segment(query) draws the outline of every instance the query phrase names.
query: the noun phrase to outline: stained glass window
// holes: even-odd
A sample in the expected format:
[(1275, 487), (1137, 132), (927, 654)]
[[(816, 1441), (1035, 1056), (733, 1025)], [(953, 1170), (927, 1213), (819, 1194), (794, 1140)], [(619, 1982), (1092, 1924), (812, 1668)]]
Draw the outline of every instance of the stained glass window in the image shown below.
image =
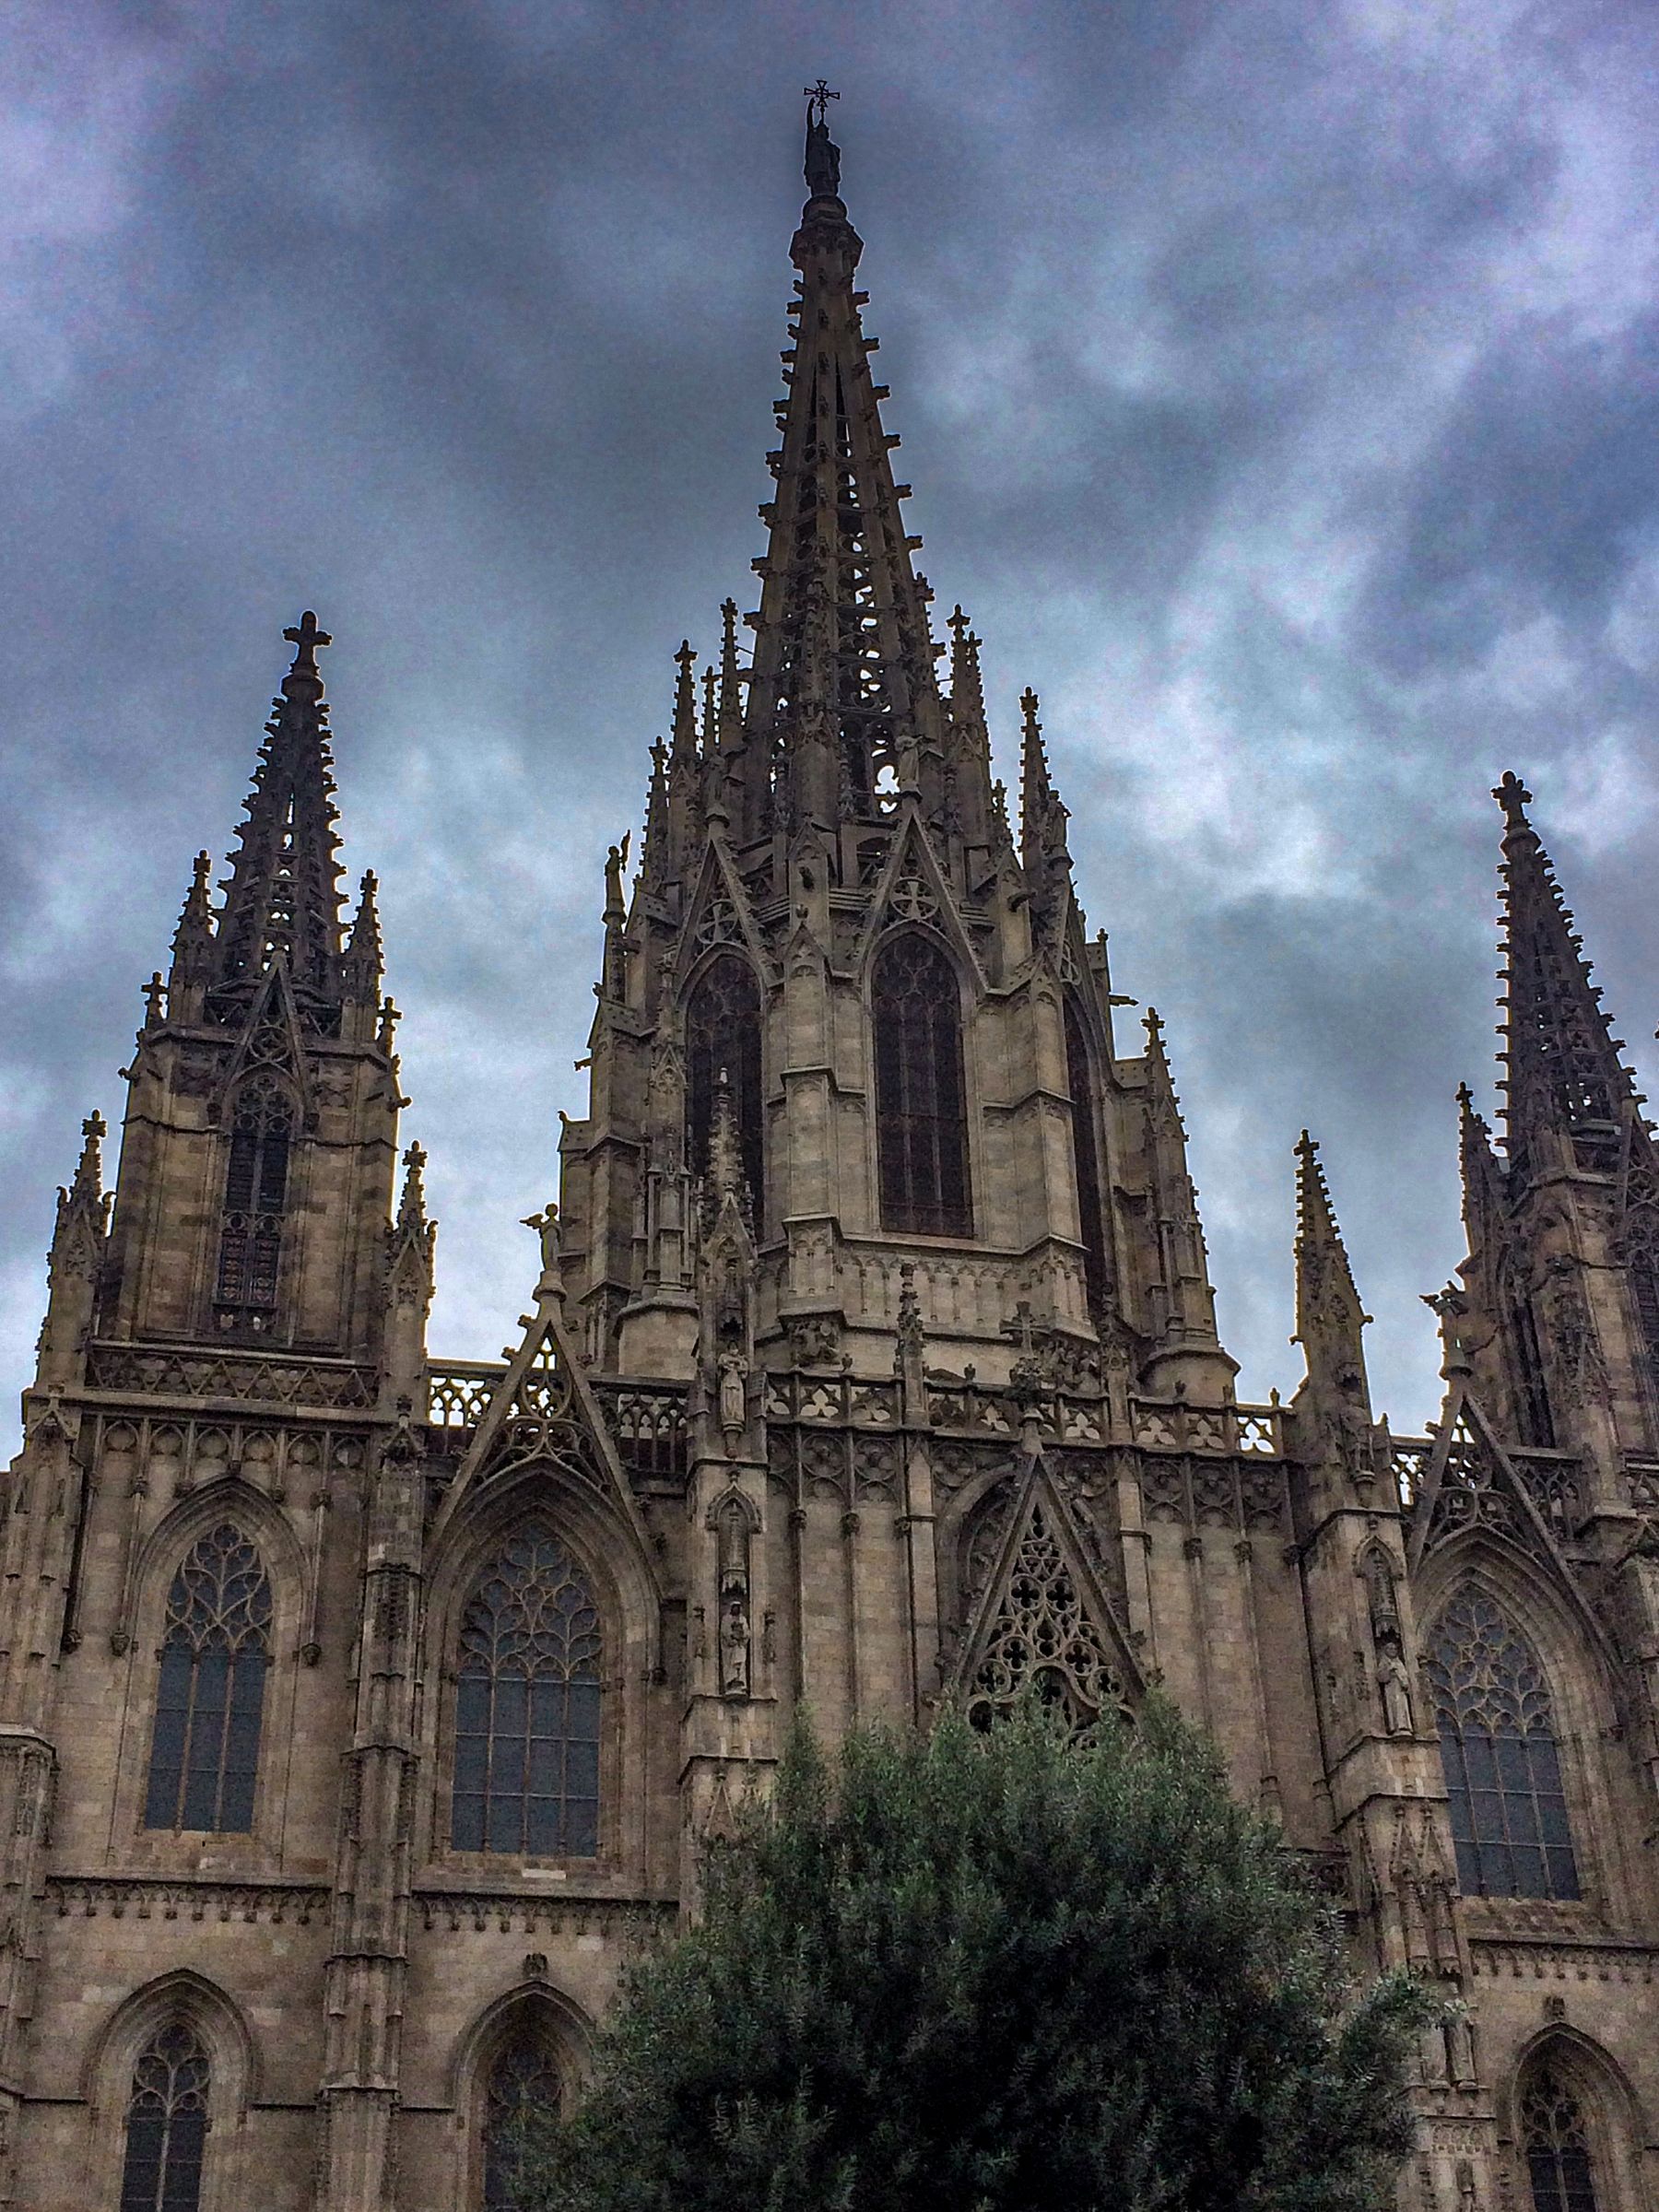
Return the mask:
[(1521, 2125), (1534, 2212), (1598, 2212), (1587, 2131), (1577, 2099), (1547, 2062), (1535, 2070), (1523, 2094)]
[(707, 1167), (714, 1100), (722, 1070), (725, 1074), (736, 1123), (746, 1178), (758, 1219), (764, 1213), (760, 1001), (754, 974), (747, 961), (735, 953), (723, 953), (702, 972), (687, 1006), (687, 1137), (689, 1169), (700, 1175)]
[(881, 1221), (888, 1230), (966, 1237), (971, 1230), (959, 984), (945, 952), (919, 932), (906, 930), (891, 938), (877, 958), (872, 985)]
[(515, 1535), (480, 1577), (464, 1616), (457, 1685), (452, 1841), (456, 1849), (520, 1854), (594, 1856), (598, 1847), (601, 1633), (599, 1617), (584, 1576), (558, 1539), (547, 1528), (533, 1526)]
[(557, 2114), (560, 2100), (560, 2083), (555, 2062), (544, 2040), (532, 2032), (516, 2037), (500, 2052), (490, 2069), (486, 2088), (483, 2127), (484, 2212), (519, 2212), (525, 2176), (525, 2150), (538, 2117)]
[(185, 1558), (172, 1583), (166, 1613), (145, 1818), (147, 1828), (229, 1832), (252, 1830), (271, 1618), (269, 1582), (256, 1548), (234, 1525), (225, 1523), (199, 1540)]
[(1465, 1894), (1576, 1900), (1582, 1894), (1571, 1837), (1549, 1691), (1536, 1653), (1489, 1597), (1471, 1583), (1453, 1596), (1430, 1641), (1429, 1664), (1461, 1888)]
[(258, 1328), (276, 1306), (283, 1223), (287, 1202), (293, 1109), (285, 1089), (269, 1077), (252, 1079), (238, 1092), (232, 1112), (220, 1230), (216, 1300), (222, 1325), (235, 1326), (240, 1321)]
[(206, 2054), (194, 2034), (180, 2021), (161, 2029), (137, 2060), (127, 2111), (120, 2212), (197, 2212), (208, 2116), (209, 2069)]

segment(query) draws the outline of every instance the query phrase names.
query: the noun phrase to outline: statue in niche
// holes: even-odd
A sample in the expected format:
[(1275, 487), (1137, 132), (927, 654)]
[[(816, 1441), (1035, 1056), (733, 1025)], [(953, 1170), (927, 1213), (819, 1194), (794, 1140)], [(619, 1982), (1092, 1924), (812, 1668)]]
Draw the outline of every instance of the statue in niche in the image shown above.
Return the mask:
[(730, 1437), (741, 1432), (747, 1422), (747, 1386), (748, 1364), (741, 1351), (732, 1348), (722, 1353), (719, 1359), (718, 1407), (720, 1427)]
[(726, 1602), (723, 1612), (720, 1633), (720, 1671), (722, 1694), (727, 1697), (746, 1698), (749, 1695), (750, 1675), (750, 1625), (743, 1596), (735, 1594)]
[(1404, 1656), (1398, 1623), (1385, 1620), (1378, 1624), (1375, 1630), (1377, 1652), (1376, 1678), (1382, 1703), (1385, 1732), (1393, 1736), (1409, 1736), (1415, 1734), (1409, 1669)]

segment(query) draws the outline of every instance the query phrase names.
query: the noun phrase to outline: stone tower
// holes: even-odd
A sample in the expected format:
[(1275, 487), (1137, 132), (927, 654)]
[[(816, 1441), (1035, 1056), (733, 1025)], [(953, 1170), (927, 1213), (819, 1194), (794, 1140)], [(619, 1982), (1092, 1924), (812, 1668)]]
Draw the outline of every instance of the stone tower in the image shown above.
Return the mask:
[(669, 741), (653, 747), (641, 852), (608, 856), (587, 1112), (563, 1124), (559, 1198), (530, 1222), (541, 1246), (515, 1347), (500, 1362), (429, 1359), (424, 1338), (435, 1253), (417, 1147), (394, 1193), (399, 1082), (371, 877), (343, 922), (318, 627), (303, 617), (220, 896), (200, 857), (166, 973), (147, 986), (112, 1202), (102, 1192), (98, 1117), (59, 1208), (39, 1367), (6, 1500), (0, 1635), (0, 2204), (230, 2212), (255, 2189), (273, 2212), (475, 2212), (512, 2203), (509, 2115), (571, 2097), (629, 1944), (694, 1901), (697, 1846), (767, 1781), (785, 1715), (804, 1699), (828, 1734), (875, 1714), (923, 1724), (952, 1700), (986, 1724), (1030, 1680), (1081, 1731), (1126, 1724), (1155, 1680), (1217, 1735), (1235, 1782), (1345, 1910), (1359, 1961), (1407, 1965), (1465, 2001), (1420, 2055), (1421, 2146), (1402, 2186), (1415, 2212), (1639, 2212), (1659, 2180), (1654, 1676), (1659, 1658), (1659, 1193), (1652, 1141), (1514, 780), (1504, 782), (1509, 1105), (1501, 1155), (1464, 1098), (1468, 1265), (1439, 1296), (1448, 1397), (1430, 1436), (1394, 1439), (1371, 1403), (1360, 1304), (1314, 1143), (1297, 1147), (1296, 1322), (1307, 1374), (1290, 1405), (1241, 1406), (1219, 1339), (1179, 1104), (1158, 1016), (1124, 1052), (1103, 937), (1088, 935), (1033, 692), (1023, 695), (1018, 840), (994, 765), (974, 631), (959, 607), (935, 640), (862, 323), (859, 258), (820, 100), (813, 111), (758, 607), (725, 603), (709, 665), (679, 650)]

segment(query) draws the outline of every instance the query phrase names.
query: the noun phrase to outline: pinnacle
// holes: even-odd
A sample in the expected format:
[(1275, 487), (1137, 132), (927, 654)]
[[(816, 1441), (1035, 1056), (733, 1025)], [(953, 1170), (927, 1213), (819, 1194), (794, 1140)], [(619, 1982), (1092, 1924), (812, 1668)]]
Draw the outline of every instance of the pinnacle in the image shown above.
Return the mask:
[(1606, 1135), (1633, 1100), (1632, 1079), (1621, 1062), (1577, 932), (1545, 849), (1524, 810), (1531, 794), (1512, 772), (1493, 791), (1506, 817), (1503, 839), (1501, 1058), (1506, 1064), (1505, 1146), (1512, 1167), (1542, 1140), (1569, 1144), (1580, 1166), (1601, 1170), (1612, 1165)]
[(102, 1192), (101, 1142), (108, 1133), (107, 1123), (97, 1110), (81, 1124), (83, 1145), (71, 1190), (72, 1197), (97, 1199)]
[(1346, 1251), (1335, 1217), (1317, 1143), (1304, 1128), (1294, 1149), (1298, 1164), (1298, 1247), (1321, 1245), (1341, 1255), (1347, 1267)]
[(426, 1205), (423, 1176), (428, 1156), (419, 1143), (412, 1143), (404, 1154), (405, 1178), (398, 1211), (397, 1225), (402, 1232), (427, 1227)]

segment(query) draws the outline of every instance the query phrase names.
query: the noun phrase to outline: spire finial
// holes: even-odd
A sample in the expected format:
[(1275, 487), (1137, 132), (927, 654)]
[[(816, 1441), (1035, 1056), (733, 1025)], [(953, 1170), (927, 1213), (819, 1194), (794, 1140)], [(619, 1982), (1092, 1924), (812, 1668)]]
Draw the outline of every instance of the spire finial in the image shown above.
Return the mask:
[(303, 687), (308, 696), (321, 696), (322, 677), (315, 658), (316, 650), (332, 645), (332, 636), (319, 628), (314, 611), (305, 610), (297, 625), (285, 629), (284, 639), (296, 646), (294, 661), (281, 688), (285, 696), (292, 698), (297, 694), (292, 687)]
[(1519, 832), (1531, 832), (1532, 827), (1524, 809), (1532, 802), (1533, 794), (1523, 780), (1512, 771), (1505, 771), (1499, 785), (1493, 788), (1491, 795), (1498, 801), (1505, 815), (1506, 836)]
[(838, 198), (840, 181), (840, 151), (830, 136), (827, 121), (827, 102), (840, 98), (840, 93), (830, 88), (821, 76), (815, 86), (804, 88), (804, 98), (808, 101), (804, 171), (810, 198)]

